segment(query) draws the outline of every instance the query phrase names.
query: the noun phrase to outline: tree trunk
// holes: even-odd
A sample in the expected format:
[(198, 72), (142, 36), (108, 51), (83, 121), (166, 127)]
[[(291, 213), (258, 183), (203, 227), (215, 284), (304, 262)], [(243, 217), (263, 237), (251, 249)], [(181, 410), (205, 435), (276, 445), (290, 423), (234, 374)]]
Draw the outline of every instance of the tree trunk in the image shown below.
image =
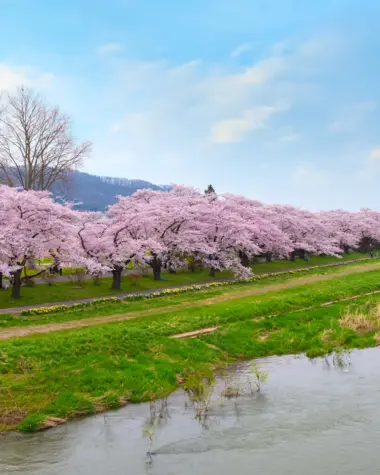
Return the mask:
[(272, 262), (272, 254), (270, 253), (266, 253), (265, 256), (266, 262)]
[(371, 249), (372, 239), (368, 237), (363, 237), (360, 242), (359, 247), (359, 251), (363, 253), (369, 253), (369, 252)]
[(112, 289), (116, 290), (120, 290), (121, 288), (121, 278), (123, 269), (124, 268), (120, 266), (116, 266), (112, 271), (113, 280), (112, 281)]
[(343, 247), (343, 250), (344, 254), (349, 254), (349, 247), (350, 246), (346, 245), (341, 246)]
[(153, 274), (154, 280), (158, 281), (161, 280), (161, 265), (159, 264), (154, 264), (153, 266), (152, 264)]
[(194, 273), (195, 271), (195, 265), (194, 261), (190, 261), (188, 264), (188, 269), (192, 272)]
[(294, 251), (292, 251), (290, 255), (290, 260), (291, 262), (295, 262), (296, 258), (296, 252)]
[(153, 276), (154, 280), (158, 281), (161, 280), (161, 268), (162, 264), (161, 259), (159, 259), (155, 254), (152, 259), (150, 264), (153, 270)]
[(214, 278), (216, 273), (216, 269), (213, 267), (210, 268), (209, 276), (213, 278)]
[(22, 269), (18, 269), (20, 270), (15, 271), (12, 276), (13, 277), (12, 292), (12, 298), (18, 299), (19, 297), (20, 299), (21, 291), (21, 275)]
[(0, 271), (0, 289), (4, 288), (3, 287), (3, 275)]
[(242, 251), (239, 251), (239, 258), (242, 266), (243, 265), (245, 267), (249, 267), (249, 263), (250, 264), (248, 255)]
[(306, 251), (302, 249), (299, 252), (299, 254), (300, 258), (306, 261), (308, 261), (308, 257)]

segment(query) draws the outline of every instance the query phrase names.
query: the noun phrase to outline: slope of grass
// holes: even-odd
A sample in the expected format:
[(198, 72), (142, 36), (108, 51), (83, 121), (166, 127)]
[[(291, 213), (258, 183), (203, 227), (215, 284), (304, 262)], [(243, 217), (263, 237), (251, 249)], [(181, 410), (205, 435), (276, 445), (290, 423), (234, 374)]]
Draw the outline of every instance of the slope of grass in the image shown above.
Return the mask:
[[(308, 284), (308, 279), (324, 275), (345, 273), (353, 270), (366, 272), (367, 265), (373, 265), (372, 260), (365, 263), (356, 263), (343, 266), (324, 268), (306, 269), (302, 272), (263, 276), (259, 280), (249, 283), (237, 283), (225, 286), (208, 288), (194, 292), (175, 295), (170, 294), (154, 299), (135, 301), (119, 300), (112, 302), (94, 303), (89, 307), (60, 309), (53, 313), (25, 316), (14, 314), (0, 315), (0, 328), (38, 324), (45, 324), (55, 322), (61, 322), (73, 320), (78, 320), (95, 317), (121, 314), (125, 315), (134, 312), (140, 312), (164, 309), (168, 307), (179, 307), (188, 305), (194, 302), (197, 308), (200, 301), (214, 299), (220, 296), (226, 297), (230, 295), (232, 300), (239, 297), (239, 293), (259, 292), (264, 287), (266, 292), (271, 290), (270, 285), (281, 285), (285, 286), (294, 284), (287, 282), (293, 282), (300, 286)], [(330, 285), (324, 281), (324, 286)], [(251, 297), (259, 298), (259, 295)]]
[[(0, 424), (3, 430), (19, 426), (26, 431), (36, 429), (39, 423), (48, 416), (74, 418), (121, 405), (127, 400), (137, 402), (167, 395), (178, 385), (178, 375), (185, 379), (192, 373), (205, 374), (213, 367), (221, 365), (236, 358), (250, 358), (275, 354), (305, 352), (313, 356), (341, 347), (370, 346), (375, 344), (374, 332), (359, 333), (340, 323), (342, 312), (354, 304), (343, 304), (291, 314), (289, 312), (319, 302), (345, 297), (378, 287), (380, 272), (375, 271), (281, 292), (234, 300), (205, 307), (168, 312), (159, 316), (151, 316), (123, 322), (0, 342)], [(221, 326), (217, 332), (199, 339), (179, 340), (168, 338), (172, 335), (214, 325)], [(360, 299), (357, 304), (366, 305), (362, 312), (369, 310), (368, 302), (378, 302), (380, 297)]]
[(346, 313), (365, 313), (372, 312), (371, 308), (379, 306), (380, 296), (359, 299), (354, 303), (346, 303), (336, 304), (326, 308), (321, 308), (294, 313), (287, 313), (267, 319), (259, 320), (254, 319), (223, 326), (215, 333), (201, 337), (201, 340), (215, 346), (233, 357), (246, 359), (276, 355), (303, 353), (312, 358), (324, 355), (338, 349), (347, 349), (371, 347), (378, 343), (377, 328), (369, 327), (368, 331), (356, 331), (342, 322), (342, 316)]

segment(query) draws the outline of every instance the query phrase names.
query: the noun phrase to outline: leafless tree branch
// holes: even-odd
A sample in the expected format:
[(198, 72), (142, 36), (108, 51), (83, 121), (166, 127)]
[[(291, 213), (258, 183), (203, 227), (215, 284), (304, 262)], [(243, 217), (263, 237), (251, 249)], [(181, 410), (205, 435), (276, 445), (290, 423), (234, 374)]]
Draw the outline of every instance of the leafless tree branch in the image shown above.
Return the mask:
[(71, 122), (68, 116), (61, 113), (59, 109), (46, 104), (38, 94), (26, 87), (22, 87), (14, 94), (8, 94), (5, 99), (5, 103), (0, 112), (0, 182), (13, 186), (21, 186), (27, 190), (49, 190), (55, 184), (65, 181), (69, 172), (81, 166), (85, 157), (89, 155), (92, 145), (88, 142), (76, 143), (71, 131)]

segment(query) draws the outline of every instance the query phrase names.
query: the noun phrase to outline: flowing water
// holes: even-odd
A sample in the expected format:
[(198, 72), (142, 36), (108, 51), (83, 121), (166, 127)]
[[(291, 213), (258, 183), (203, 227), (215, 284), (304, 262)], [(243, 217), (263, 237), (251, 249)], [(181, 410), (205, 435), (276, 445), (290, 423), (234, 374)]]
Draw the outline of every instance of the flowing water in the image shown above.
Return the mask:
[(260, 394), (247, 391), (246, 381), (252, 377), (247, 363), (233, 369), (234, 378), (244, 394), (236, 399), (222, 400), (218, 397), (225, 384), (220, 380), (215, 390), (207, 419), (201, 423), (194, 416), (194, 408), (187, 403), (187, 398), (180, 390), (169, 398), (167, 411), (156, 426), (152, 444), (152, 464), (146, 463), (150, 439), (143, 433), (150, 413), (149, 404), (132, 405), (120, 410), (75, 422), (41, 433), (30, 435), (10, 434), (0, 437), (0, 474), (57, 475), (142, 475), (146, 473), (154, 475), (232, 475), (250, 475), (254, 473), (269, 475), (374, 475), (380, 473), (380, 349), (354, 351), (349, 358), (310, 361), (303, 357), (268, 358), (258, 362), (260, 369), (268, 371), (269, 377)]

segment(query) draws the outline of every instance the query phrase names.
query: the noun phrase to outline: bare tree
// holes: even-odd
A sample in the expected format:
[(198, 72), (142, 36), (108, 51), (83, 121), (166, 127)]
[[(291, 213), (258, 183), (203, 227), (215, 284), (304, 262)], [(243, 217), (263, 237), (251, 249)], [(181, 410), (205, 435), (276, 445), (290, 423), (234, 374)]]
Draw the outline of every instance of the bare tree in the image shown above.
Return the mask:
[(0, 113), (0, 182), (13, 186), (21, 186), (27, 190), (50, 190), (52, 185), (64, 181), (67, 177), (68, 172), (80, 166), (83, 160), (91, 152), (91, 145), (88, 141), (76, 144), (71, 132), (71, 122), (68, 116), (62, 114), (58, 108), (46, 104), (38, 94), (26, 87), (22, 87), (14, 94), (8, 94), (5, 99), (4, 107)]

